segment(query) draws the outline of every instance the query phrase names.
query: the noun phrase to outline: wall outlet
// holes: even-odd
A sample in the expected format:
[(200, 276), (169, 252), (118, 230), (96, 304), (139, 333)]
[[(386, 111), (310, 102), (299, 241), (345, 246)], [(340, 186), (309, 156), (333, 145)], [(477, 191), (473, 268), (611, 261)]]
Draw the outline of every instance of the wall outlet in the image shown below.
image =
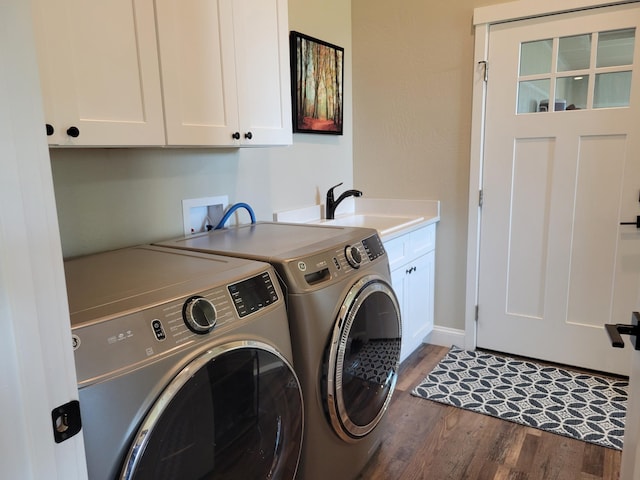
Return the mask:
[(228, 196), (224, 196), (208, 197), (182, 200), (183, 214), (183, 224), (184, 234), (187, 235), (207, 231), (207, 225), (215, 227), (222, 218), (228, 205)]

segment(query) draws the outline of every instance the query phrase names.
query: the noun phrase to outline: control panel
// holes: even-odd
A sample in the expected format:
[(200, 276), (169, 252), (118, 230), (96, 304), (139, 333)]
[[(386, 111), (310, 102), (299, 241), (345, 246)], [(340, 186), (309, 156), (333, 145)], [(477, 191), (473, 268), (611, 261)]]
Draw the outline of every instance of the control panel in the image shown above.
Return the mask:
[(98, 380), (101, 376), (129, 368), (179, 348), (208, 338), (218, 332), (228, 332), (235, 321), (240, 321), (281, 300), (279, 287), (273, 284), (272, 271), (265, 272), (229, 285), (223, 285), (189, 296), (118, 317), (74, 328), (72, 332), (78, 382), (80, 385)]
[(386, 252), (379, 236), (375, 234), (363, 239), (303, 258), (298, 259), (291, 263), (289, 275), (293, 282), (302, 288), (307, 289), (325, 285), (330, 281), (337, 281), (342, 277), (384, 256)]

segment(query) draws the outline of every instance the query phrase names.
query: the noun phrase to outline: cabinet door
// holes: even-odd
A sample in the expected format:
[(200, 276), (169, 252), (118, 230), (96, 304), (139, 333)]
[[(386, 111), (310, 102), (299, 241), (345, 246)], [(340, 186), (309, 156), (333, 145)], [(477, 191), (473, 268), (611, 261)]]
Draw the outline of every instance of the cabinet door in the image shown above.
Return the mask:
[(415, 260), (411, 263), (413, 269), (409, 276), (407, 291), (410, 313), (407, 318), (408, 328), (411, 333), (411, 338), (408, 340), (414, 349), (420, 345), (426, 336), (433, 330), (434, 304), (434, 274), (435, 252), (431, 251)]
[(238, 146), (241, 142), (233, 137), (239, 131), (233, 22), (234, 0), (156, 0), (158, 39), (162, 76), (164, 105), (166, 119), (167, 141), (168, 145), (197, 145)]
[(434, 269), (435, 251), (430, 252), (391, 272), (392, 285), (400, 302), (403, 329), (402, 336), (401, 362), (420, 346), (427, 335), (433, 330), (434, 306)]
[(241, 141), (245, 145), (287, 145), (292, 143), (292, 132), (289, 53), (288, 34), (288, 13), (286, 0), (236, 0), (234, 4), (234, 21), (236, 50), (238, 93)]
[(164, 145), (164, 133), (153, 4), (153, 0), (112, 0), (100, 2), (85, 0), (33, 0), (34, 23), (45, 108), (46, 123), (53, 128), (48, 144), (66, 146)]
[(406, 285), (408, 281), (408, 274), (407, 276), (404, 266), (391, 271), (391, 284), (398, 300), (400, 309), (402, 326), (401, 349), (400, 361), (402, 362), (413, 350), (408, 350), (409, 346), (407, 340), (409, 338), (408, 331), (407, 320), (409, 312), (408, 311), (407, 304)]

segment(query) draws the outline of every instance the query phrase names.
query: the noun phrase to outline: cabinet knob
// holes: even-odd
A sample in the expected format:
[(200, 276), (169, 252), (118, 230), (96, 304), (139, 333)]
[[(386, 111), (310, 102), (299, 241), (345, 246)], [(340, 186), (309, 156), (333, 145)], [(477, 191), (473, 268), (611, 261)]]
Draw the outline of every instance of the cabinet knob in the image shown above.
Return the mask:
[(245, 139), (251, 140), (252, 138), (252, 132), (248, 131), (250, 132), (245, 133), (244, 138), (245, 136)]
[(75, 138), (79, 136), (80, 132), (78, 128), (74, 126), (70, 126), (66, 131), (67, 135)]
[(47, 123), (46, 126), (46, 135), (49, 136), (53, 135), (54, 133), (54, 127), (50, 124)]
[(239, 132), (235, 132), (232, 134), (232, 138), (236, 140), (240, 139), (240, 134)]

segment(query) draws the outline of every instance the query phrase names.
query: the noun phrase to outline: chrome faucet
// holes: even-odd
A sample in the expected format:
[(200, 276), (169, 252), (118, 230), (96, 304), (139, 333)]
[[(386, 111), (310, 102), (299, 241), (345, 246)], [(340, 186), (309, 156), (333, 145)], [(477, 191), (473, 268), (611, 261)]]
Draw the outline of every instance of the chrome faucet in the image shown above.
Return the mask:
[(326, 196), (326, 210), (325, 215), (326, 219), (334, 219), (335, 215), (335, 211), (339, 204), (346, 198), (351, 196), (358, 197), (362, 196), (362, 192), (358, 190), (351, 189), (344, 192), (339, 196), (337, 200), (334, 200), (334, 189), (342, 185), (342, 182), (334, 186), (329, 189)]

